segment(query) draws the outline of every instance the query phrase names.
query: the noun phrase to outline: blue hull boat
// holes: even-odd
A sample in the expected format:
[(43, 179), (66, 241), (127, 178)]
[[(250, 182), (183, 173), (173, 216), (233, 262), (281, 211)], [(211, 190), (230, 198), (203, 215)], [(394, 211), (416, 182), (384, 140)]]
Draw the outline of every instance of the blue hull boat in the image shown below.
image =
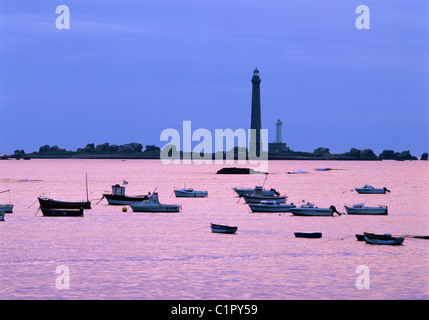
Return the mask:
[(369, 233), (364, 232), (364, 236), (366, 243), (370, 244), (383, 245), (400, 245), (404, 242), (404, 238), (402, 237), (393, 237), (389, 234), (385, 234), (381, 235)]
[(304, 238), (320, 238), (322, 237), (322, 233), (318, 232), (310, 233), (296, 232), (294, 233), (295, 237)]
[(234, 227), (225, 225), (220, 225), (211, 223), (211, 228), (212, 232), (217, 233), (230, 233), (228, 234), (234, 233), (237, 231), (238, 227)]

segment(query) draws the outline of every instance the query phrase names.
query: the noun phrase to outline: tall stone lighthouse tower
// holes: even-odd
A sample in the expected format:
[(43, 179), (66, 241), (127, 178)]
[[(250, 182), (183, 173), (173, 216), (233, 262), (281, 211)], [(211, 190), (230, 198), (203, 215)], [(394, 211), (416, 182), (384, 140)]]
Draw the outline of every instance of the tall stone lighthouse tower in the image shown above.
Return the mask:
[(253, 76), (251, 80), (252, 84), (252, 89), (251, 124), (251, 131), (249, 148), (252, 155), (259, 157), (262, 149), (261, 144), (261, 113), (260, 90), (260, 84), (261, 80), (259, 77), (259, 71), (256, 67), (253, 72)]

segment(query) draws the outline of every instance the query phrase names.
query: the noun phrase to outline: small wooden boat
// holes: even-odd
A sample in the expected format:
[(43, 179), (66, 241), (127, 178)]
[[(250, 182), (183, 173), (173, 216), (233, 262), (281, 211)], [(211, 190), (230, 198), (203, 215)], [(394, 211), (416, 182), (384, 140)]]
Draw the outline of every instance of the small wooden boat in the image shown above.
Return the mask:
[(275, 200), (263, 200), (258, 203), (249, 203), (249, 208), (250, 208), (252, 212), (289, 212), (291, 208), (296, 208), (296, 207), (293, 203), (289, 204), (284, 203), (279, 203)]
[(181, 208), (181, 206), (180, 205), (172, 204), (161, 204), (159, 201), (157, 192), (154, 192), (149, 198), (148, 200), (145, 200), (139, 203), (133, 204), (130, 205), (133, 211), (136, 212), (179, 212)]
[(43, 214), (43, 216), (56, 217), (80, 217), (84, 215), (84, 208), (74, 209), (60, 209), (44, 208), (42, 207), (40, 208)]
[(400, 245), (404, 242), (404, 238), (402, 237), (393, 237), (389, 234), (385, 234), (381, 235), (369, 233), (364, 232), (364, 236), (366, 243), (370, 244), (387, 245)]
[(127, 196), (125, 193), (125, 187), (118, 184), (114, 185), (112, 185), (112, 193), (110, 194), (107, 193), (103, 195), (102, 199), (105, 198), (108, 202), (109, 205), (124, 205), (137, 204), (149, 199), (149, 195), (141, 195)]
[(5, 218), (5, 212), (0, 212), (0, 221), (5, 221), (4, 216)]
[(369, 185), (365, 185), (361, 188), (355, 188), (356, 191), (360, 194), (384, 194), (387, 192), (391, 193), (390, 192), (386, 187), (380, 188), (375, 188)]
[(91, 203), (88, 198), (88, 184), (87, 175), (86, 178), (86, 187), (87, 201), (62, 201), (56, 200), (49, 198), (40, 196), (38, 197), (39, 203), (41, 208), (52, 209), (81, 209), (79, 208), (87, 209), (91, 209)]
[(191, 188), (183, 188), (185, 189), (180, 189), (176, 190), (175, 188), (174, 192), (176, 197), (195, 197), (200, 198), (207, 197), (208, 193), (207, 191), (197, 191)]
[(233, 188), (234, 191), (241, 197), (246, 195), (249, 196), (254, 192), (256, 188), (261, 188), (262, 195), (267, 196), (275, 196), (275, 195), (279, 196), (281, 194), (273, 188), (269, 189), (264, 189), (261, 187), (256, 186), (255, 188)]
[(11, 204), (0, 204), (0, 213), (12, 213), (13, 211), (13, 205)]
[(87, 209), (91, 209), (91, 202), (89, 201), (75, 201), (77, 202), (70, 201), (60, 201), (49, 198), (38, 196), (40, 207), (54, 209), (81, 209), (79, 208)]
[(351, 206), (344, 205), (346, 206), (344, 206), (346, 210), (347, 214), (368, 215), (386, 215), (388, 214), (388, 210), (387, 206), (381, 205), (377, 207), (368, 207), (363, 204), (365, 203), (361, 203)]
[(304, 238), (320, 238), (322, 237), (322, 233), (318, 232), (310, 233), (296, 232), (294, 233), (295, 237)]
[(290, 211), (293, 215), (300, 216), (333, 216), (334, 211), (336, 214), (341, 215), (341, 213), (337, 211), (337, 209), (332, 205), (328, 208), (319, 208), (308, 202), (307, 204), (302, 205), (298, 208), (291, 208)]
[(231, 234), (236, 232), (238, 228), (239, 227), (233, 226), (223, 225), (215, 224), (211, 223), (211, 231), (214, 233), (226, 233)]

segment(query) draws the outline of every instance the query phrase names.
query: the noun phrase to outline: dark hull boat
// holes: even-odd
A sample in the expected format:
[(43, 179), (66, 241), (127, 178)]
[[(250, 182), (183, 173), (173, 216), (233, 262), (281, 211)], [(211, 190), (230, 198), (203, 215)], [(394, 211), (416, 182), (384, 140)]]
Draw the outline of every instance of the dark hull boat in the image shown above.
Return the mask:
[(109, 205), (127, 205), (131, 204), (140, 203), (145, 200), (146, 200), (150, 199), (148, 195), (136, 196), (114, 195), (116, 194), (103, 194), (104, 198), (108, 201)]
[(142, 201), (147, 200), (149, 199), (150, 195), (141, 195), (127, 196), (125, 193), (125, 186), (121, 186), (118, 184), (114, 185), (112, 185), (112, 193), (110, 194), (103, 194), (103, 198), (107, 200), (109, 205), (128, 205), (141, 203)]
[(43, 214), (43, 216), (58, 217), (80, 217), (84, 215), (84, 210), (83, 208), (77, 209), (60, 209), (44, 208), (42, 207), (40, 208)]
[(235, 227), (224, 225), (220, 225), (211, 223), (211, 229), (213, 233), (227, 233), (231, 234), (236, 232), (238, 228), (239, 227)]
[(87, 209), (91, 209), (91, 203), (88, 198), (88, 187), (87, 176), (86, 179), (86, 187), (87, 201), (63, 201), (55, 200), (50, 198), (38, 196), (39, 203), (41, 208), (50, 209), (81, 209), (79, 208)]
[(318, 232), (310, 233), (296, 232), (294, 233), (295, 237), (304, 238), (320, 238), (322, 237), (322, 233)]
[(387, 245), (400, 245), (403, 243), (404, 239), (403, 237), (393, 237), (389, 234), (385, 234), (381, 235), (369, 233), (364, 232), (364, 236), (366, 243), (370, 244)]
[(81, 209), (79, 208), (87, 209), (91, 209), (91, 202), (89, 201), (74, 202), (68, 201), (60, 201), (48, 198), (42, 197), (38, 197), (39, 201), (40, 207), (44, 208), (55, 209)]

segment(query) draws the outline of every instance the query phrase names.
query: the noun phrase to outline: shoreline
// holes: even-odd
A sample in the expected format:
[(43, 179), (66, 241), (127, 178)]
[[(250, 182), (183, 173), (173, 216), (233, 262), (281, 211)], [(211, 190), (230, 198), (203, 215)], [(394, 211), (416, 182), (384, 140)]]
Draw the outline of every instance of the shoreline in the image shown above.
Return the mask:
[(428, 160), (428, 153), (424, 152), (419, 159), (412, 155), (409, 150), (398, 152), (386, 149), (377, 156), (370, 148), (363, 149), (351, 148), (348, 152), (332, 154), (329, 148), (321, 147), (315, 149), (311, 152), (303, 151), (295, 151), (288, 148), (285, 150), (272, 150), (264, 151), (257, 157), (251, 153), (244, 147), (234, 147), (227, 151), (220, 151), (204, 153), (202, 152), (196, 153), (194, 152), (177, 150), (174, 145), (167, 145), (162, 149), (154, 145), (146, 145), (143, 151), (143, 144), (134, 142), (121, 145), (111, 145), (107, 142), (99, 145), (92, 143), (88, 144), (83, 148), (79, 148), (75, 151), (68, 150), (54, 146), (45, 145), (39, 148), (39, 151), (27, 153), (23, 150), (15, 150), (13, 155), (0, 155), (0, 160), (15, 159), (127, 159), (162, 159), (181, 160), (185, 159), (206, 160), (249, 160), (249, 155), (253, 161), (264, 160), (314, 160), (367, 161), (396, 160), (400, 161), (407, 160)]
[[(119, 153), (90, 153), (68, 152), (66, 153), (51, 153), (43, 154), (37, 153), (14, 155), (6, 155), (0, 156), (0, 160), (10, 160), (14, 159), (19, 160), (44, 159), (99, 159), (125, 159), (130, 160), (135, 159), (146, 160), (160, 160), (160, 152), (149, 153), (145, 152)], [(368, 157), (362, 156), (361, 154), (353, 155), (349, 153), (337, 154), (322, 154), (307, 152), (288, 152), (290, 153), (277, 154), (268, 153), (268, 160), (279, 160), (283, 161), (294, 160), (301, 160), (305, 161), (309, 160), (322, 161), (373, 161), (392, 160), (396, 161), (415, 160), (428, 160), (421, 157), (419, 158), (412, 156), (407, 152), (404, 154), (402, 153), (392, 157), (384, 158), (380, 156), (373, 155)], [(177, 160), (192, 159), (190, 155), (187, 156), (181, 153)], [(215, 154), (209, 154), (203, 159), (216, 159)], [(224, 152), (223, 157), (218, 157), (224, 160), (232, 160), (232, 157), (227, 157)], [(248, 160), (247, 157), (242, 158), (235, 155), (234, 160)], [(203, 158), (197, 158), (200, 160)]]

